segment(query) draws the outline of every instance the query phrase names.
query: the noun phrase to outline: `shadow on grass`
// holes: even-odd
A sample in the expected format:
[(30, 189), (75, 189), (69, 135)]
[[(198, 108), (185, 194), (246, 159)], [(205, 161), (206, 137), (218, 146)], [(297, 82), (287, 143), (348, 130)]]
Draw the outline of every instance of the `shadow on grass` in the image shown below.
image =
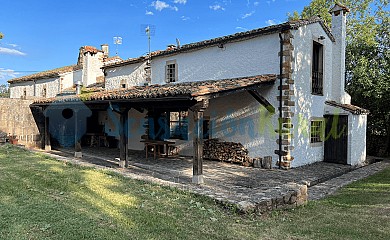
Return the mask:
[(226, 218), (226, 213), (219, 208), (210, 200), (205, 198), (195, 197), (191, 194), (139, 181), (131, 180), (110, 172), (96, 170), (84, 167), (75, 166), (17, 148), (8, 145), (0, 147), (0, 162), (1, 166), (0, 185), (0, 238), (33, 239), (49, 238), (68, 239), (168, 239), (198, 238), (202, 239), (231, 238), (239, 238), (247, 234), (236, 228), (235, 218), (241, 218), (233, 213), (232, 218), (219, 223), (217, 219)]

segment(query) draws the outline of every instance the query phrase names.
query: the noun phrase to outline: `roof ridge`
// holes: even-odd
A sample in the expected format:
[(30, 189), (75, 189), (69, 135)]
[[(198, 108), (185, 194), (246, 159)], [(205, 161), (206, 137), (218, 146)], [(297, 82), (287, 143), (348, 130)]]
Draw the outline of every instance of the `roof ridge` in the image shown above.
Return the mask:
[(11, 79), (6, 82), (10, 83), (14, 83), (19, 82), (30, 81), (36, 79), (53, 77), (57, 76), (60, 74), (68, 72), (80, 70), (82, 67), (82, 66), (75, 64), (74, 65), (70, 65), (52, 69), (43, 71), (33, 74), (20, 77)]

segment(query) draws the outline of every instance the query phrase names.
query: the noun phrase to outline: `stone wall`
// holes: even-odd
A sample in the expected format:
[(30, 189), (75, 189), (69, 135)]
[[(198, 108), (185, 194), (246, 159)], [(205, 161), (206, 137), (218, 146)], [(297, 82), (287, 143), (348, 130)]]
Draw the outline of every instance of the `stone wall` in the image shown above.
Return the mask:
[[(37, 125), (32, 112), (29, 106), (32, 102), (31, 100), (27, 100), (4, 98), (0, 98), (0, 132), (4, 133), (8, 135), (16, 136), (18, 143), (30, 147), (41, 147), (41, 140), (39, 128), (38, 126), (40, 121), (39, 120)], [(43, 114), (37, 109), (34, 110), (34, 115), (39, 118), (39, 114)]]

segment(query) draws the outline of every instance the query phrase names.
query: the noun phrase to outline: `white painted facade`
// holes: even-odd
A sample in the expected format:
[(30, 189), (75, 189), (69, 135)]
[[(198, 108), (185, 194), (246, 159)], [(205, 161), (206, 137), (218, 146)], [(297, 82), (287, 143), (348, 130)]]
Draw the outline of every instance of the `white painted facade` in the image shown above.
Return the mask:
[(182, 53), (171, 56), (154, 58), (151, 63), (152, 69), (152, 84), (165, 84), (165, 67), (167, 62), (172, 60), (176, 61), (178, 70), (178, 82), (186, 82), (223, 79), (252, 76), (257, 75), (275, 73), (279, 72), (279, 59), (278, 55), (279, 49), (279, 39), (277, 34), (272, 34), (250, 39), (243, 41), (223, 44), (223, 49), (217, 46), (209, 47), (195, 51)]
[(106, 70), (105, 85), (105, 89), (108, 90), (118, 89), (122, 88), (122, 84), (125, 84), (125, 87), (136, 86), (143, 86), (145, 82), (146, 76), (144, 69), (146, 66), (146, 62), (141, 63), (136, 63), (123, 66), (114, 68), (110, 68)]
[[(312, 120), (324, 120), (324, 115), (335, 114), (341, 114), (348, 115), (348, 158), (347, 163), (351, 165), (360, 165), (365, 159), (366, 125), (367, 115), (355, 115), (350, 112), (326, 105), (325, 101), (335, 101), (342, 104), (350, 104), (351, 99), (344, 89), (345, 55), (345, 15), (342, 8), (339, 15), (334, 14), (332, 19), (334, 42), (319, 22), (301, 26), (295, 30), (291, 30), (293, 50), (292, 67), (293, 71), (292, 78), (294, 82), (293, 87), (294, 95), (291, 100), (295, 102), (293, 109), (295, 115), (292, 117), (293, 133), (291, 144), (295, 148), (290, 152), (294, 159), (291, 163), (291, 167), (296, 167), (324, 160), (324, 142), (310, 143), (310, 125)], [(279, 74), (279, 60), (280, 42), (278, 33), (271, 34), (229, 43), (225, 43), (221, 46), (210, 46), (187, 52), (183, 52), (152, 58), (151, 67), (151, 84), (166, 84), (166, 66), (168, 62), (176, 62), (177, 83), (235, 78), (266, 74)], [(273, 86), (259, 86), (259, 92), (276, 108), (276, 113), (271, 114), (247, 92), (243, 92), (210, 100), (209, 106), (204, 113), (205, 118), (209, 118), (211, 122), (211, 137), (220, 139), (221, 141), (240, 142), (249, 150), (250, 157), (272, 156), (274, 167), (279, 156), (273, 152), (278, 148), (277, 140), (279, 135), (275, 131), (278, 127), (278, 111), (279, 101), (277, 101), (279, 81), (278, 79)], [(145, 85), (144, 63), (135, 63), (106, 69), (106, 86), (108, 90), (121, 88), (121, 83), (126, 82), (126, 87)], [(320, 43), (323, 47), (323, 95), (312, 95), (312, 63), (314, 41)], [(177, 145), (182, 155), (192, 155), (192, 131), (194, 124), (190, 119), (189, 125), (188, 141), (178, 140)], [(142, 149), (143, 145), (138, 143), (142, 134), (129, 138), (129, 149)], [(130, 113), (129, 118), (134, 115), (137, 120), (144, 118), (142, 114)]]
[(50, 98), (54, 97), (58, 94), (67, 89), (71, 88), (77, 81), (81, 81), (81, 76), (82, 70), (76, 70), (78, 71), (73, 71), (60, 74), (60, 77), (38, 79), (24, 82), (18, 82), (10, 84), (10, 98), (24, 98), (29, 99), (39, 97), (43, 97)]
[(104, 53), (100, 51), (96, 52), (98, 53), (85, 52), (84, 55), (83, 64), (82, 79), (81, 81), (83, 86), (87, 87), (98, 82), (103, 82), (104, 80), (104, 74), (101, 68), (103, 66), (104, 58)]

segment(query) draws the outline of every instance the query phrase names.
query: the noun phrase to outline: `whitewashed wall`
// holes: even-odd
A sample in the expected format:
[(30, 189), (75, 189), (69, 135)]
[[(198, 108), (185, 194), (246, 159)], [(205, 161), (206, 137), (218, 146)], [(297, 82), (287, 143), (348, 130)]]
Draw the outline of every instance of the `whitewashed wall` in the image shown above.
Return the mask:
[(121, 81), (124, 80), (126, 84), (127, 88), (129, 86), (143, 86), (145, 82), (145, 78), (146, 78), (144, 69), (146, 65), (146, 63), (134, 63), (136, 64), (131, 64), (124, 66), (113, 68), (106, 69), (105, 87), (107, 90), (118, 89), (121, 87)]
[(21, 98), (24, 94), (24, 90), (26, 90), (26, 94), (27, 98), (35, 96), (34, 95), (34, 83), (33, 81), (30, 81), (26, 82), (14, 83), (10, 84), (10, 98)]
[(85, 53), (84, 59), (83, 66), (82, 85), (86, 87), (99, 81), (100, 78), (103, 82), (104, 75), (103, 72), (101, 68), (103, 65), (103, 53), (101, 52), (95, 53), (97, 54), (92, 54), (88, 52), (89, 53)]
[(140, 142), (141, 140), (141, 136), (145, 134), (145, 129), (143, 126), (145, 122), (146, 110), (143, 114), (134, 109), (131, 109), (128, 114), (128, 120), (129, 118), (128, 125), (128, 149), (137, 150), (143, 150), (144, 148), (144, 144)]
[[(296, 105), (294, 110), (295, 114), (293, 118), (294, 132), (294, 136), (292, 144), (295, 148), (291, 155), (295, 158), (292, 162), (292, 167), (296, 167), (307, 164), (323, 160), (324, 154), (324, 144), (310, 144), (310, 120), (320, 118), (324, 116), (325, 101), (332, 98), (332, 42), (318, 22), (310, 25), (303, 26), (297, 30), (293, 31), (294, 36), (293, 40), (294, 52), (293, 71), (292, 79), (295, 80), (294, 88), (295, 94), (294, 100)], [(324, 40), (319, 42), (323, 44), (324, 60), (324, 65), (323, 96), (311, 95), (311, 84), (313, 44), (313, 39), (317, 40), (321, 36), (325, 36)]]
[(61, 77), (61, 91), (65, 90), (66, 89), (72, 88), (77, 81), (82, 81), (82, 69), (75, 71), (62, 74)]
[(48, 98), (55, 97), (60, 91), (60, 78), (52, 78), (48, 79), (38, 80), (36, 82), (36, 97), (43, 97), (43, 90), (46, 86), (46, 97)]
[(184, 82), (208, 80), (213, 80), (249, 76), (272, 73), (276, 74), (279, 70), (279, 60), (278, 56), (279, 48), (279, 39), (277, 34), (271, 34), (244, 41), (224, 44), (224, 48), (210, 47), (192, 52), (182, 53), (176, 55), (164, 57), (158, 57), (152, 60), (152, 84), (165, 84), (165, 70), (166, 62), (172, 60), (176, 61), (178, 69), (178, 82)]
[(349, 121), (349, 133), (348, 138), (349, 136), (348, 143), (351, 147), (347, 150), (349, 150), (348, 155), (349, 155), (348, 160), (348, 164), (353, 165), (362, 165), (366, 159), (366, 139), (367, 119), (367, 115), (350, 115), (348, 119)]
[[(277, 148), (276, 140), (278, 137), (276, 133), (278, 116), (277, 112), (273, 114), (270, 113), (247, 92), (239, 93), (211, 100), (209, 106), (204, 113), (204, 118), (209, 117), (211, 122), (211, 138), (217, 138), (221, 141), (235, 142), (243, 144), (249, 151), (249, 157), (257, 157), (272, 156), (274, 166), (278, 158), (274, 152)], [(192, 156), (193, 145), (192, 144), (194, 124), (190, 116), (189, 129), (189, 141), (181, 141), (179, 147), (181, 155)], [(259, 91), (277, 110), (277, 104), (276, 97), (278, 92), (276, 91), (278, 84), (268, 86), (260, 86)]]

